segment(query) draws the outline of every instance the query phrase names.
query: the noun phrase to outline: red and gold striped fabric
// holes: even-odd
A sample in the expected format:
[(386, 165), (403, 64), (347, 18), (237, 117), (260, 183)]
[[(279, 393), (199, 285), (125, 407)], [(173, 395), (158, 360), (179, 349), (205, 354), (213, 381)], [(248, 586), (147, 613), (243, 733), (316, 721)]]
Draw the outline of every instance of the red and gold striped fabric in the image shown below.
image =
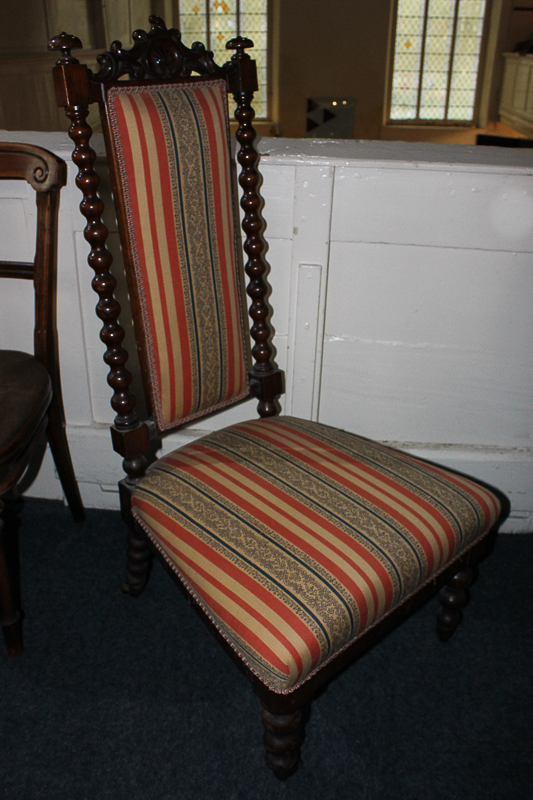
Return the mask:
[(374, 442), (312, 422), (285, 417), (244, 422), (221, 430), (171, 453), (155, 463), (133, 494), (134, 516), (240, 656), (264, 682), (277, 692), (292, 691), (317, 669), (394, 608), (494, 526), (500, 512), (500, 503), (490, 491), (470, 480)]
[(230, 167), (229, 133), (225, 80), (213, 80), (149, 86), (111, 86), (106, 94), (112, 141), (116, 152), (125, 205), (129, 242), (142, 315), (150, 381), (151, 411), (162, 431), (234, 402), (248, 395), (247, 375), (248, 363), (247, 340), (237, 258)]

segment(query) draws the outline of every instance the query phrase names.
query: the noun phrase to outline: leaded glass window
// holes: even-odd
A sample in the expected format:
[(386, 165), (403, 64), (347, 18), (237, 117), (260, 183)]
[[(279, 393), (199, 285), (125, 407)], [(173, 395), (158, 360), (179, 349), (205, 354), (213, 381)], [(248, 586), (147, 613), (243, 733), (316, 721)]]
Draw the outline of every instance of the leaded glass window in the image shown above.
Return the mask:
[(184, 42), (188, 47), (195, 41), (203, 42), (214, 52), (215, 60), (219, 63), (224, 63), (231, 57), (231, 53), (225, 49), (226, 42), (231, 38), (240, 35), (250, 38), (254, 43), (254, 47), (249, 54), (256, 60), (259, 89), (255, 96), (254, 108), (258, 117), (267, 117), (267, 8), (268, 0), (180, 0), (180, 28)]
[(473, 121), (478, 72), (486, 4), (486, 0), (398, 0), (391, 101), (390, 119), (395, 121), (410, 120), (417, 122), (432, 121), (460, 121), (469, 122)]

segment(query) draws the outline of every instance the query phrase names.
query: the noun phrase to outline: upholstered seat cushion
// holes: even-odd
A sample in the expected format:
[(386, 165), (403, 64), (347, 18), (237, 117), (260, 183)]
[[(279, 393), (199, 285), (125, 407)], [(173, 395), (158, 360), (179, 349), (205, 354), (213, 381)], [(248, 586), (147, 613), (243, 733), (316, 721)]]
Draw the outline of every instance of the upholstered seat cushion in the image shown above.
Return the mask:
[(4, 466), (17, 457), (20, 452), (24, 450), (42, 421), (50, 404), (52, 393), (50, 376), (45, 366), (33, 356), (23, 352), (8, 350), (0, 350), (0, 408), (1, 412), (0, 431), (0, 465)]
[(316, 423), (280, 416), (238, 424), (209, 435), (160, 459), (136, 488), (132, 501), (135, 517), (238, 654), (265, 683), (278, 692), (290, 691), (427, 581), (495, 525), (501, 504), (490, 491), (470, 480), (371, 441)]

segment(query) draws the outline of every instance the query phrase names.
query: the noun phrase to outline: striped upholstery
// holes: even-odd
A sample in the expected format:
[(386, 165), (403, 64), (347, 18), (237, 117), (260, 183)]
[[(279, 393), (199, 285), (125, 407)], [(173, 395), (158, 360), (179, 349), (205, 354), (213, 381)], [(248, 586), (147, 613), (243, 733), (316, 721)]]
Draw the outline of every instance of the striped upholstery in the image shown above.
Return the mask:
[(171, 453), (155, 463), (133, 494), (133, 510), (136, 518), (239, 655), (264, 682), (277, 692), (290, 691), (427, 581), (495, 525), (501, 507), (493, 493), (467, 479), (371, 441), (312, 422), (285, 417), (244, 422), (221, 430)]
[(237, 261), (231, 181), (226, 89), (225, 80), (191, 81), (184, 83), (142, 86), (113, 85), (108, 89), (107, 100), (112, 140), (115, 151), (123, 190), (129, 241), (144, 328), (145, 352), (150, 377), (151, 411), (162, 431), (247, 396), (247, 342)]

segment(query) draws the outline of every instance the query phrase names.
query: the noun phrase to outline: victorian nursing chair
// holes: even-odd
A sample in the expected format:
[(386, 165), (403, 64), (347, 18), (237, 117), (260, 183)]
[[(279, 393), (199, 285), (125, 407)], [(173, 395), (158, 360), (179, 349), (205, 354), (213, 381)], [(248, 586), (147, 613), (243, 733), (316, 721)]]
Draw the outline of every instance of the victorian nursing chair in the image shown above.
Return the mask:
[[(48, 440), (60, 480), (74, 519), (79, 522), (83, 519), (84, 511), (72, 464), (66, 435), (59, 366), (58, 336), (56, 324), (57, 232), (60, 190), (66, 184), (66, 162), (45, 149), (27, 144), (0, 143), (0, 180), (26, 180), (36, 193), (37, 213), (35, 258), (32, 263), (0, 261), (0, 277), (33, 280), (35, 300), (34, 355), (12, 350), (0, 350), (0, 512), (7, 494), (16, 489), (45, 434)], [(0, 618), (9, 656), (16, 657), (22, 655), (22, 614), (17, 606), (13, 575), (19, 561), (16, 552), (8, 565), (2, 541), (3, 523), (0, 519)]]
[[(111, 432), (114, 449), (122, 456), (126, 477), (120, 484), (121, 510), (128, 527), (128, 576), (122, 591), (138, 596), (147, 580), (152, 552), (162, 560), (224, 648), (248, 676), (262, 704), (267, 764), (281, 780), (298, 769), (306, 708), (317, 688), (440, 587), (437, 633), (445, 641), (459, 623), (476, 560), (496, 529), (502, 505), (497, 493), (471, 479), (352, 434), (302, 419), (278, 416), (277, 398), (283, 393), (283, 376), (272, 361), (265, 275), (263, 225), (251, 102), (256, 85), (255, 63), (245, 51), (253, 43), (238, 36), (227, 44), (232, 60), (220, 67), (200, 42), (185, 48), (177, 30), (167, 30), (161, 19), (150, 16), (151, 31), (135, 31), (131, 50), (116, 41), (98, 60), (101, 69), (95, 74), (70, 54), (82, 42), (64, 33), (49, 42), (49, 49), (63, 51), (53, 70), (58, 99), (69, 117), (88, 243), (104, 343), (116, 417)], [(126, 359), (106, 237), (87, 116), (89, 103), (99, 103), (131, 301), (149, 418), (142, 421), (137, 416)], [(151, 440), (251, 396), (258, 398), (259, 419), (232, 425), (178, 449), (146, 467)], [(227, 92), (235, 98), (243, 232), (252, 324), (249, 333), (245, 320), (227, 111)]]

